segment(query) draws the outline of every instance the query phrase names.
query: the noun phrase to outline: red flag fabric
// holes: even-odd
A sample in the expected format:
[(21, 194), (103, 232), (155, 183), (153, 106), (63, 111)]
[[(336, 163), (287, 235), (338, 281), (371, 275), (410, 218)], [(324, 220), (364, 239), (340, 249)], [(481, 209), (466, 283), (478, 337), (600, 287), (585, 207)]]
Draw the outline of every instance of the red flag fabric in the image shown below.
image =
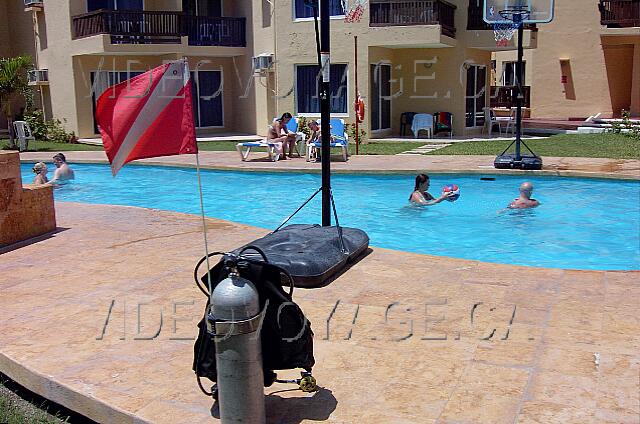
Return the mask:
[(197, 153), (190, 77), (186, 61), (182, 60), (165, 64), (107, 89), (98, 99), (95, 116), (102, 138), (105, 151), (111, 164), (114, 177), (123, 165), (136, 159), (183, 154)]

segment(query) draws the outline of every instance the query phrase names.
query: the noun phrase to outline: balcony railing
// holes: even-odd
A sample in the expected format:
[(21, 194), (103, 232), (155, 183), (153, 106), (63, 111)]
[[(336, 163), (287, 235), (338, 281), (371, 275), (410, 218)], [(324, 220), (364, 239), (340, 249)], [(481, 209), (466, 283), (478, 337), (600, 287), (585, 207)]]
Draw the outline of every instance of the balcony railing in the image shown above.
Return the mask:
[(414, 1), (392, 0), (371, 0), (370, 5), (370, 26), (374, 27), (379, 26), (429, 25), (441, 25), (442, 33), (450, 37), (455, 37), (456, 30), (454, 20), (456, 6), (443, 0), (424, 0)]
[(185, 29), (188, 36), (189, 45), (204, 46), (218, 46), (241, 47), (246, 46), (245, 28), (246, 22), (245, 18), (216, 17), (196, 16), (184, 16), (185, 22)]
[(110, 34), (112, 44), (159, 44), (166, 43), (181, 44), (181, 36), (189, 36), (189, 45), (224, 46), (233, 46), (242, 47), (246, 46), (245, 18), (213, 17), (201, 17), (186, 15), (181, 12), (169, 11), (136, 11), (114, 10), (100, 10), (72, 17), (74, 38), (81, 38), (101, 34)]
[(640, 0), (600, 0), (598, 7), (601, 15), (601, 25), (605, 25), (610, 28), (640, 27)]
[[(507, 108), (516, 107), (516, 101), (518, 93), (518, 89), (517, 86), (491, 86), (490, 91), (490, 106), (493, 108)], [(522, 86), (523, 95), (524, 97), (522, 105), (524, 107), (530, 107), (530, 86)]]

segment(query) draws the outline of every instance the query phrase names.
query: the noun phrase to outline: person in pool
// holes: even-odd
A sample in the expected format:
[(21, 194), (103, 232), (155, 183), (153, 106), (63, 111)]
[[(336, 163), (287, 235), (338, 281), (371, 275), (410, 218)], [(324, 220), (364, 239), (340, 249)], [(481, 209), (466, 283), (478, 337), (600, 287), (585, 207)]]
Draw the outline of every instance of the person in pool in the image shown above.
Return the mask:
[(414, 190), (410, 196), (409, 199), (410, 202), (417, 205), (433, 205), (441, 202), (454, 195), (452, 192), (444, 193), (438, 198), (436, 198), (427, 191), (430, 185), (429, 175), (424, 174), (420, 174), (416, 176)]
[(515, 209), (521, 209), (537, 207), (540, 203), (536, 199), (532, 199), (531, 197), (533, 190), (533, 184), (529, 182), (524, 182), (519, 186), (520, 196), (513, 201), (509, 204), (508, 208)]
[(43, 162), (39, 162), (34, 165), (33, 170), (34, 174), (36, 175), (34, 180), (33, 183), (35, 185), (40, 185), (48, 183), (47, 173), (48, 171), (46, 164)]
[(60, 153), (53, 156), (53, 161), (57, 169), (54, 172), (51, 182), (60, 182), (74, 179), (74, 173), (67, 163), (64, 154)]

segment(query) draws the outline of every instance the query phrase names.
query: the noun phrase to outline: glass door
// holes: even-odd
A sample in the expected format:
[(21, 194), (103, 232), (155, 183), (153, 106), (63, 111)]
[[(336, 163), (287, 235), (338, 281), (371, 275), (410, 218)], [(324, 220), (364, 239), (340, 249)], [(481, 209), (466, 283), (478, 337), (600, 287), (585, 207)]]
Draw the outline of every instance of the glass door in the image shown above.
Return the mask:
[(391, 129), (391, 64), (370, 64), (370, 100), (369, 105), (371, 109), (371, 130)]
[(487, 75), (486, 66), (482, 65), (469, 65), (467, 72), (466, 94), (465, 99), (466, 99), (465, 124), (468, 128), (484, 126), (484, 108), (486, 105), (486, 83)]

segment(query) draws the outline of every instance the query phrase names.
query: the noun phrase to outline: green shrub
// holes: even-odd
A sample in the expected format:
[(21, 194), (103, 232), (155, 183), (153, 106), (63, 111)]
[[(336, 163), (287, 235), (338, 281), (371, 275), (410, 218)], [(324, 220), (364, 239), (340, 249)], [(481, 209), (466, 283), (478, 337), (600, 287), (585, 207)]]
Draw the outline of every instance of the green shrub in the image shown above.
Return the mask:
[[(351, 142), (356, 143), (356, 127), (355, 123), (346, 123), (347, 132), (350, 138)], [(363, 123), (359, 123), (358, 126), (359, 139), (359, 143), (366, 143), (368, 136), (366, 130), (363, 129)]]
[(67, 143), (75, 139), (75, 134), (72, 132), (67, 132), (64, 127), (64, 123), (66, 123), (66, 118), (61, 121), (58, 119), (45, 120), (41, 110), (32, 110), (32, 111), (25, 113), (25, 121), (28, 123), (34, 137), (39, 140), (61, 143)]

